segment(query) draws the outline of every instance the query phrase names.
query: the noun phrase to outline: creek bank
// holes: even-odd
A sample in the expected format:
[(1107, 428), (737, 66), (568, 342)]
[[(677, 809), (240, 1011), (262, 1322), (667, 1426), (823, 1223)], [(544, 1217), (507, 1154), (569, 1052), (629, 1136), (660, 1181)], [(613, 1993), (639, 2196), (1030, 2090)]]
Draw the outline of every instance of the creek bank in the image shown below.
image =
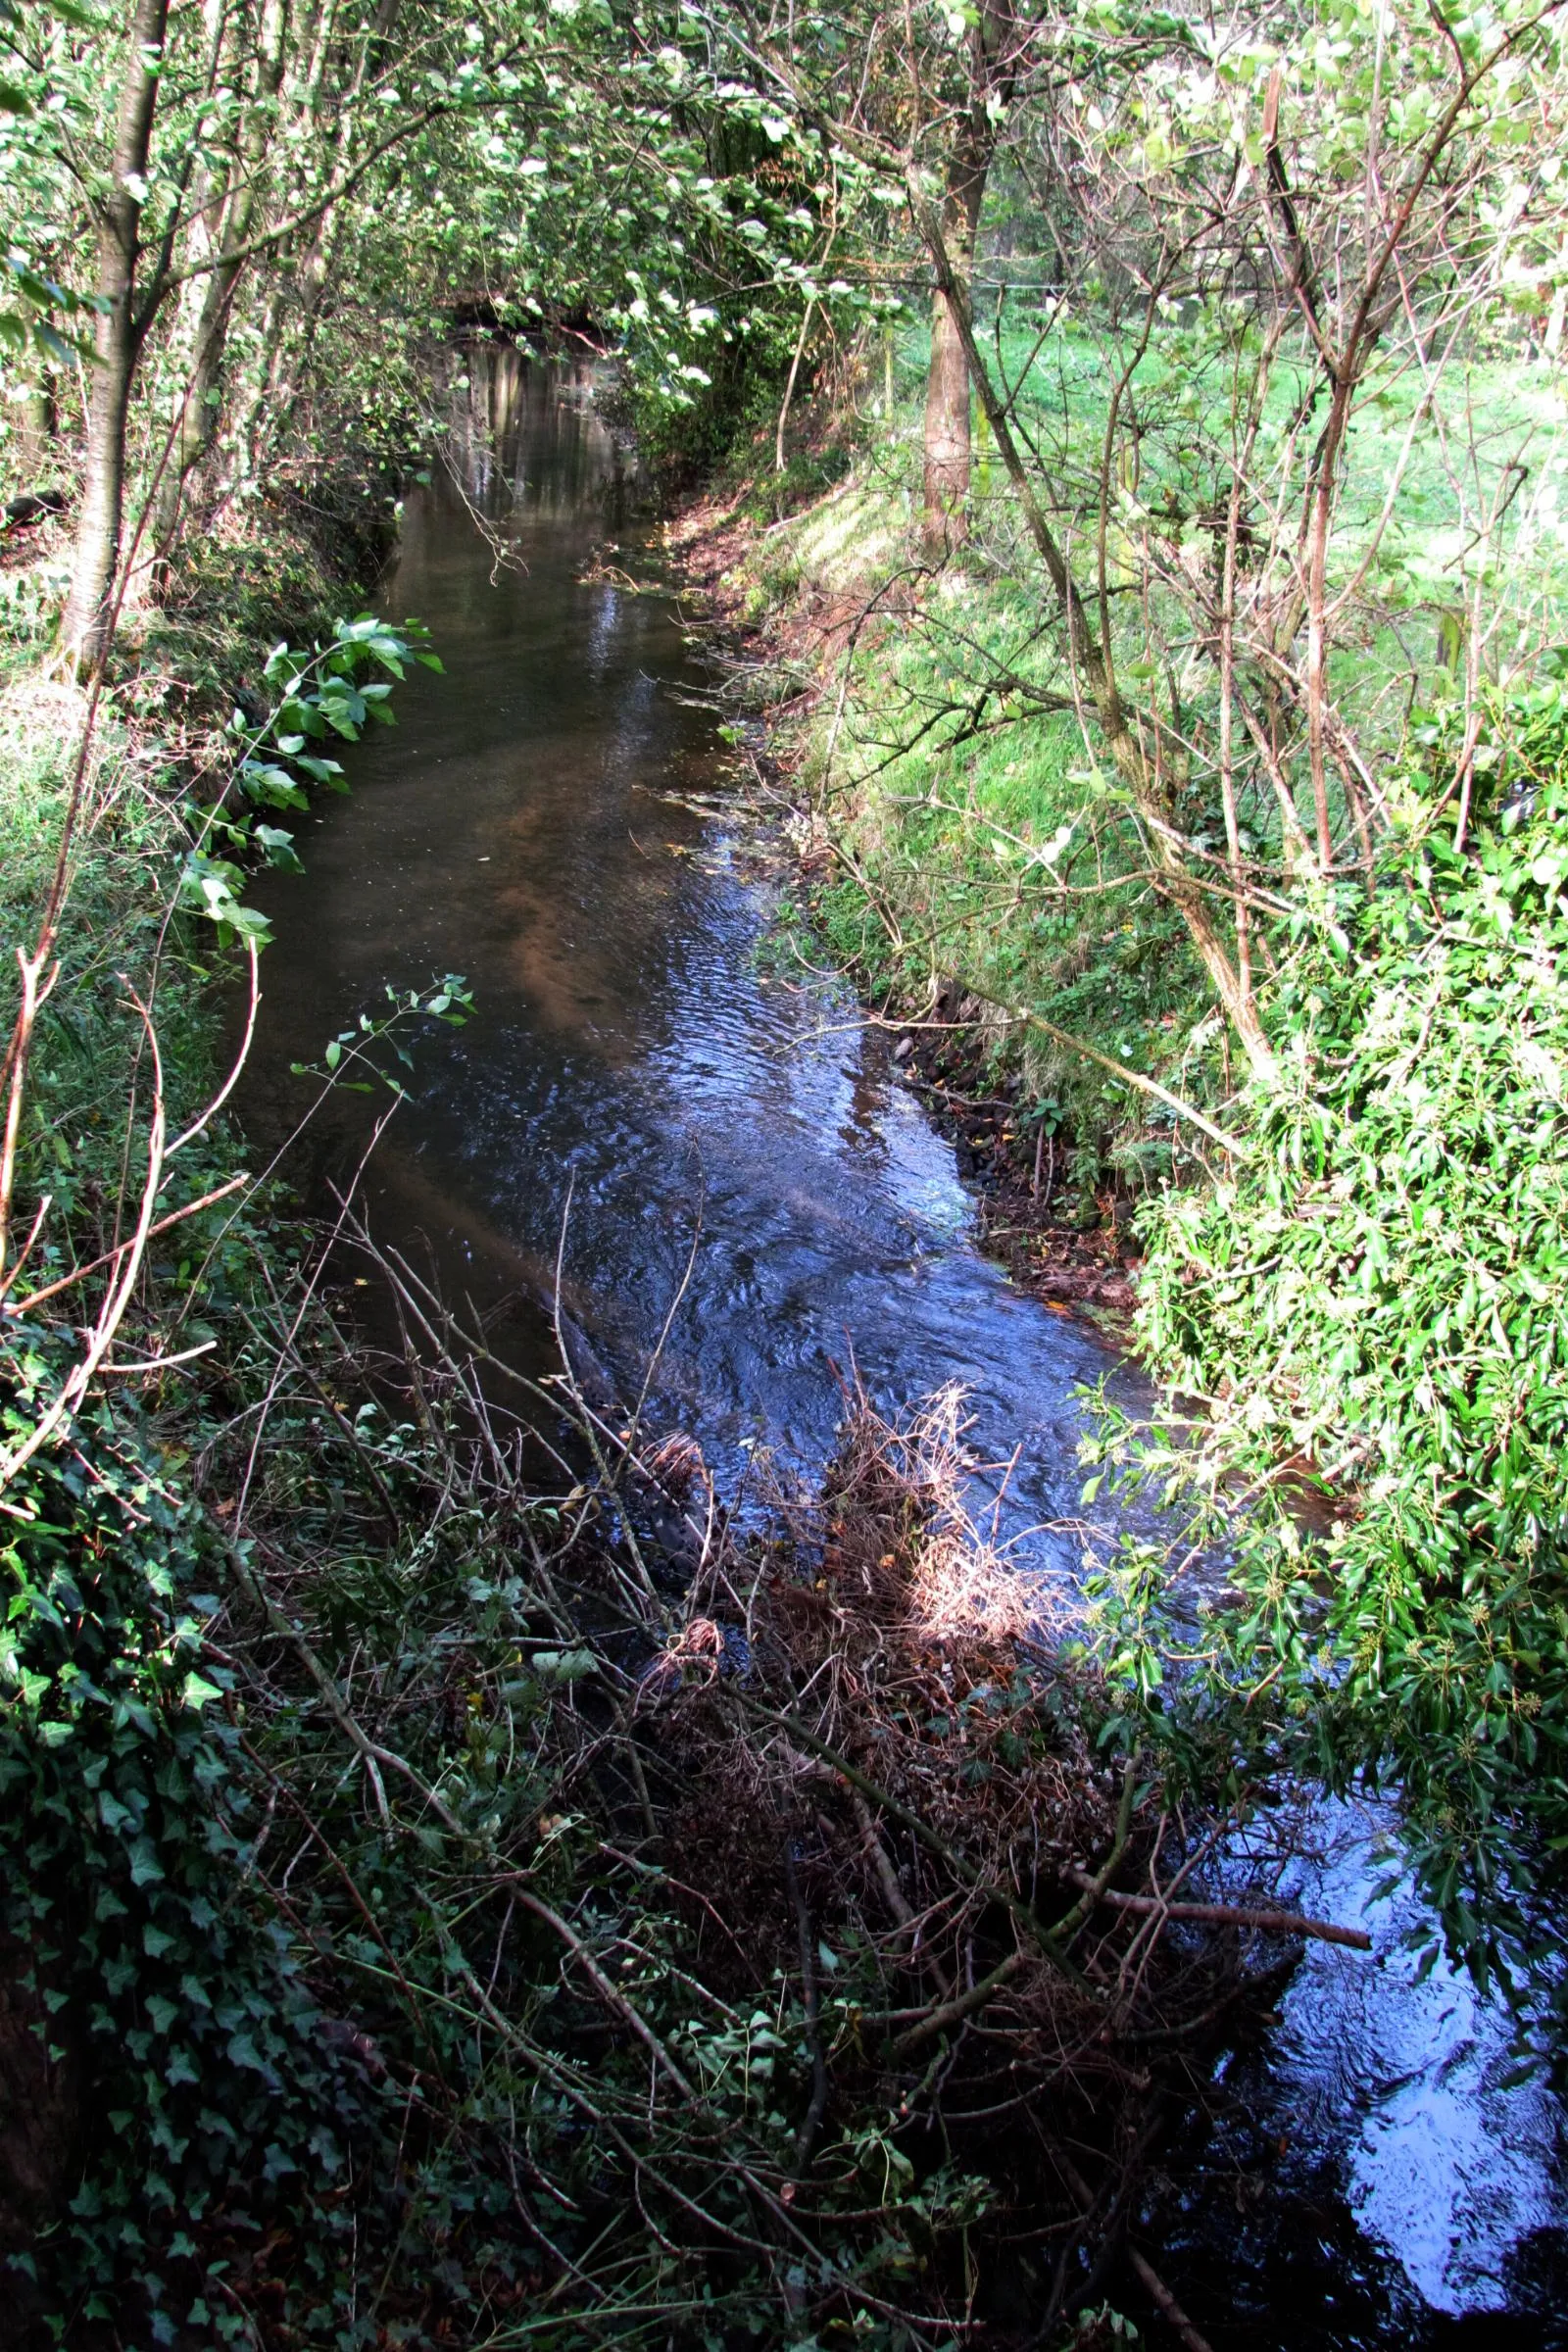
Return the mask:
[[(1057, 1311), (1085, 1313), (1119, 1346), (1130, 1340), (1140, 1263), (1135, 1197), (1113, 1181), (1068, 1184), (1074, 1138), (1062, 1124), (1031, 1112), (1022, 1073), (998, 1053), (1004, 1030), (996, 1014), (954, 978), (937, 974), (926, 989), (880, 986), (852, 960), (846, 968), (870, 1018), (891, 1036), (890, 1071), (913, 1091), (939, 1131), (955, 1145), (960, 1176), (977, 1198), (976, 1243), (1003, 1265), (1020, 1290)], [(827, 880), (848, 872), (873, 911), (882, 912), (861, 871), (841, 854), (824, 793), (813, 795), (806, 773), (813, 756), (811, 727), (853, 628), (863, 615), (864, 597), (814, 592), (807, 582), (787, 604), (759, 611), (757, 559), (774, 529), (755, 517), (749, 485), (735, 497), (709, 490), (682, 500), (664, 531), (664, 544), (685, 602), (702, 631), (721, 648), (748, 700), (761, 705), (760, 738), (746, 750), (764, 802), (784, 807), (789, 867), (813, 911)]]
[[(67, 1445), (8, 1462), (7, 1638), (0, 1649), (0, 2268), (18, 2293), (7, 2342), (30, 2343), (71, 2313), (101, 2317), (118, 2233), (147, 2232), (139, 2187), (173, 2146), (168, 2120), (180, 2085), (209, 2078), (238, 2117), (255, 2085), (188, 2029), (192, 2001), (235, 2025), (235, 2000), (287, 2012), (294, 1997), (267, 1926), (212, 1896), (229, 1803), (249, 1801), (215, 1706), (232, 1680), (201, 1630), (217, 1603), (225, 1505), (211, 1468), (253, 1369), (258, 1326), (303, 1280), (309, 1246), (282, 1186), (234, 1172), (250, 1155), (222, 1105), (224, 990), (235, 970), (184, 888), (194, 858), (229, 859), (236, 889), (271, 844), (248, 834), (242, 737), (270, 712), (269, 661), (281, 640), (332, 639), (338, 613), (356, 611), (396, 527), (384, 484), (345, 473), (267, 497), (233, 525), (185, 549), (152, 601), (124, 612), (97, 698), (61, 673), (52, 649), (71, 550), (69, 510), (53, 507), (0, 544), (0, 797), (9, 842), (0, 883), (0, 925), (22, 957), (47, 900), (84, 727), (74, 852), (51, 984), (21, 1059), (27, 1078), (16, 1171), (18, 1209), (0, 1317), (0, 1427), (16, 1447), (108, 1305), (92, 1277), (135, 1251), (112, 1370), (125, 1375), (82, 1402)], [(153, 2045), (175, 2071), (154, 2091), (120, 2073)], [(160, 1211), (145, 1248), (126, 1240), (141, 1186)], [(213, 2190), (192, 2159), (190, 2225)], [(320, 1386), (342, 1373), (318, 1351), (310, 1374)], [(13, 1011), (17, 964), (7, 961), (0, 1004)], [(146, 2318), (139, 2284), (125, 2307)]]
[[(1226, 1919), (1178, 1916), (1133, 1990), (1159, 2040), (1097, 2038), (1068, 2084), (1049, 2078), (1083, 1995), (1039, 1946), (1041, 1928), (1100, 1964), (1137, 1949), (1150, 1868), (1171, 1864), (1151, 1787), (1091, 1923), (1082, 1908), (1120, 1838), (1092, 1685), (1015, 1674), (1006, 1579), (953, 1542), (947, 1501), (900, 1471), (920, 1434), (862, 1420), (764, 1552), (709, 1510), (699, 1462), (649, 1458), (646, 1478), (712, 1534), (668, 1581), (615, 1537), (628, 1479), (644, 1504), (653, 1488), (613, 1445), (614, 1351), (594, 1371), (613, 1471), (541, 1494), (472, 1375), (490, 1344), (407, 1273), (405, 1402), (344, 1353), (342, 1298), (318, 1297), (305, 1325), (252, 1289), (255, 1348), (224, 1318), (224, 1374), (179, 1374), (214, 1423), (194, 1486), (217, 1528), (254, 1546), (208, 1634), (228, 1661), (288, 1838), (273, 1858), (260, 1806), (237, 1826), (258, 1912), (270, 1905), (318, 2013), (262, 2041), (270, 2065), (332, 2062), (329, 2096), (355, 2117), (362, 2177), (307, 2214), (231, 2173), (206, 2240), (267, 2347), (327, 2339), (344, 2315), (311, 2319), (309, 2262), (342, 2263), (326, 2297), (354, 2293), (365, 2247), (388, 2249), (380, 2317), (412, 2343), (472, 2339), (474, 2298), (575, 2339), (594, 2327), (602, 2275), (683, 2311), (772, 2342), (852, 2324), (860, 2294), (980, 2321), (979, 2341), (1022, 2352), (1054, 2299), (1069, 2315), (1092, 2278), (1159, 2328), (1150, 2254), (1190, 2312), (1231, 2308), (1174, 2273), (1136, 2178), (1180, 2156), (1180, 2131), (1143, 2147), (1142, 2125), (1184, 2114), (1191, 2067), (1207, 2082), (1214, 1993), (1250, 2022), (1295, 1955), (1266, 1882), (1216, 1881)], [(855, 1280), (867, 1268), (902, 1335), (946, 1255), (986, 1277), (922, 1328), (945, 1370), (1006, 1288), (951, 1230), (917, 1268), (867, 1250), (866, 1181), (885, 1134), (913, 1128), (966, 1232), (946, 1160), (906, 1098), (888, 1098), (876, 1034), (797, 1123), (758, 1131), (770, 1078), (811, 1054), (812, 1004), (713, 1102), (713, 1063), (693, 1052), (694, 971), (751, 1003), (745, 892), (726, 899), (718, 812), (680, 791), (708, 773), (624, 723), (652, 708), (672, 648), (639, 640), (607, 689), (608, 593), (573, 608), (571, 534), (557, 580), (536, 561), (529, 606), (492, 638), (502, 602), (479, 540), (483, 657), (459, 670), (463, 580), (452, 588), (449, 678), (416, 694), (310, 841), (313, 876), (327, 868), (335, 826), (346, 894), (327, 910), (284, 881), (319, 933), (363, 921), (408, 802), (384, 756), (429, 768), (431, 828), (403, 841), (405, 886), (380, 889), (372, 960), (438, 893), (427, 856), (450, 846), (466, 955), (493, 936), (501, 956), (474, 994), (490, 1004), (521, 941), (584, 992), (547, 1001), (583, 1037), (594, 1120), (605, 1123), (606, 970), (581, 971), (611, 930), (606, 880), (618, 842), (659, 957), (716, 905), (737, 909), (705, 960), (672, 966), (667, 1029), (611, 1034), (658, 1083), (658, 1115), (630, 1089), (608, 1138), (631, 1182), (607, 1198), (601, 1234), (647, 1264), (658, 1169), (644, 1149), (671, 1105), (707, 1106), (700, 1134), (725, 1187), (766, 1175), (804, 1128), (835, 1146), (799, 1163), (791, 1233), (836, 1224)], [(466, 1138), (498, 1101), (517, 1170), (535, 1194), (555, 1162), (479, 1017), (449, 1064)], [(583, 707), (610, 718), (602, 772), (561, 727), (560, 683), (581, 618), (600, 620)], [(564, 852), (582, 860), (543, 875), (541, 740), (521, 745), (511, 694), (556, 735)], [(131, 1998), (178, 2007), (180, 1953), (134, 1940), (154, 1900), (133, 1881)], [(448, 766), (461, 729), (487, 713), (505, 737), (495, 803)], [(748, 1592), (772, 1718), (739, 1719), (731, 1642)], [(1008, 1299), (1001, 1321), (1014, 1350), (1079, 1364), (1088, 1342)], [(1074, 2180), (1011, 2124), (1028, 2110), (1100, 2194), (1081, 2257)], [(626, 852), (626, 784), (635, 753), (662, 817)], [(158, 2042), (234, 2086), (181, 2013)], [(784, 2218), (813, 2244), (805, 2289), (770, 2248)], [(778, 1317), (780, 1292), (742, 1288), (736, 1321)], [(1137, 2204), (1140, 2254), (1118, 2285), (1109, 2269)], [(332, 1010), (304, 964), (312, 1053)], [(733, 1229), (756, 1245), (755, 1192), (731, 1192)], [(246, 1416), (275, 1396), (259, 1459)], [(293, 2074), (285, 2122), (318, 2114)], [(316, 1834), (278, 1881), (302, 1813)], [(180, 2103), (220, 2103), (181, 2071)], [(953, 2130), (974, 2168), (941, 2166)], [(868, 1842), (855, 1794), (886, 1816)], [(493, 858), (521, 820), (510, 875)], [(1028, 2076), (997, 2080), (1011, 2046)]]

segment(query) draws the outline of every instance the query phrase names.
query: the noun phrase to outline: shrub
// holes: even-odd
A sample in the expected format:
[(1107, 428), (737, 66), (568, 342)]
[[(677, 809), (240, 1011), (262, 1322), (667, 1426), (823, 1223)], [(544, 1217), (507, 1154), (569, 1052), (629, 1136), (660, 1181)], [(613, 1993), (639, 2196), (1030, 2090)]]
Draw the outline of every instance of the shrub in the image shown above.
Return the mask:
[(1203, 1652), (1203, 1668), (1182, 1696), (1249, 1705), (1249, 1738), (1263, 1690), (1301, 1757), (1336, 1783), (1390, 1767), (1404, 1779), (1421, 1854), (1454, 1940), (1484, 1966), (1491, 1949), (1477, 1898), (1497, 1892), (1491, 1832), (1503, 1812), (1562, 1840), (1568, 1725), (1568, 693), (1551, 680), (1499, 702), (1478, 764), (1488, 802), (1467, 842), (1448, 813), (1398, 835), (1348, 932), (1303, 948), (1271, 1011), (1290, 1076), (1278, 1097), (1257, 1102), (1248, 1155), (1211, 1190), (1165, 1194), (1148, 1216), (1141, 1336), (1171, 1405), (1153, 1431), (1105, 1415), (1094, 1449), (1191, 1513), (1180, 1546), (1228, 1545), (1230, 1595), (1202, 1602), (1203, 1641), (1179, 1640), (1170, 1619), (1194, 1604), (1165, 1542), (1126, 1544), (1101, 1593), (1116, 1670), (1159, 1707), (1157, 1645)]
[[(307, 2267), (321, 2280), (331, 2271), (350, 2135), (366, 2105), (354, 2077), (319, 2034), (320, 2016), (274, 1912), (260, 1902), (241, 1866), (258, 1809), (257, 1778), (218, 1706), (217, 1669), (203, 1660), (203, 1624), (219, 1603), (200, 1588), (222, 1576), (199, 1509), (126, 1406), (78, 1424), (69, 1452), (41, 1454), (9, 1493), (10, 1540), (0, 1553), (0, 1864), (4, 1929), (50, 2022), (51, 2057), (84, 2085), (74, 2190), (68, 2209), (15, 2264), (34, 2282), (39, 2310), (59, 2327), (127, 2316), (127, 2294), (152, 2343), (172, 2342), (182, 2325), (241, 2335), (245, 2327), (215, 2294), (215, 2244), (261, 2234), (269, 2215), (309, 2213), (316, 2232)], [(48, 1337), (23, 1327), (7, 1337), (6, 1440), (25, 1432)]]

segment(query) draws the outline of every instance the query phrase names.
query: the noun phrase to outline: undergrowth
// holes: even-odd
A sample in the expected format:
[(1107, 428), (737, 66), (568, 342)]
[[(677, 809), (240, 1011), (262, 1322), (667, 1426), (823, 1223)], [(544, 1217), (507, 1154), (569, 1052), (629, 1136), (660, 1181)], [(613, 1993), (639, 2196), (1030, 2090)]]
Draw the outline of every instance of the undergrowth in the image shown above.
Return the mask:
[[(1151, 1427), (1131, 1427), (1102, 1399), (1087, 1457), (1166, 1505), (1165, 1522), (1122, 1539), (1101, 1584), (1100, 1655), (1177, 1777), (1185, 1740), (1207, 1774), (1215, 1738), (1233, 1738), (1253, 1768), (1396, 1792), (1410, 1851), (1449, 1942), (1479, 1976), (1528, 1979), (1540, 1958), (1531, 1890), (1553, 1883), (1566, 1809), (1561, 1332), (1568, 1297), (1561, 1250), (1564, 699), (1560, 651), (1497, 688), (1467, 729), (1441, 660), (1382, 751), (1376, 790), (1390, 830), (1325, 887), (1297, 880), (1252, 909), (1253, 986), (1280, 1084), (1251, 1083), (1118, 783), (1100, 770), (1009, 538), (1017, 520), (989, 503), (981, 455), (966, 546), (934, 559), (914, 536), (917, 423), (907, 375), (894, 419), (867, 433), (851, 482), (743, 551), (728, 587), (739, 613), (761, 630), (765, 679), (791, 670), (775, 739), (809, 808), (801, 824), (819, 934), (881, 1012), (937, 1037), (965, 1093), (1000, 1097), (999, 1144), (1020, 1171), (1049, 1134), (1058, 1221), (1111, 1180), (1140, 1203), (1139, 1347), (1161, 1394)], [(1222, 846), (1214, 811), (1177, 778), (1173, 804), (1197, 857)], [(1194, 1653), (1192, 1570), (1224, 1561)], [(1129, 679), (1141, 677), (1131, 617), (1119, 650)], [(1081, 435), (1084, 419), (1064, 402), (1062, 435)]]
[[(914, 394), (925, 357), (922, 337), (901, 339), (892, 415), (866, 385), (852, 386), (860, 408), (841, 404), (831, 440), (854, 464), (789, 495), (769, 471), (712, 496), (743, 520), (744, 545), (722, 587), (723, 609), (753, 641), (733, 687), (771, 710), (773, 739), (816, 815), (810, 913), (824, 945), (869, 997), (911, 1020), (941, 1023), (962, 998), (978, 1074), (1017, 1085), (1023, 1129), (1045, 1116), (1077, 1157), (1081, 1197), (1109, 1182), (1139, 1196), (1189, 1165), (1190, 1138), (1158, 1101), (1115, 1070), (1152, 1076), (1197, 1101), (1222, 1100), (1232, 1084), (1226, 1045), (1180, 917), (1155, 890), (1147, 856), (1108, 779), (1099, 774), (1031, 596), (1019, 581), (994, 461), (977, 464), (974, 537), (962, 554), (936, 564), (915, 543), (919, 439)], [(1066, 1038), (1050, 1038), (1020, 1017), (1024, 1007), (1046, 1008)], [(1193, 807), (1193, 830), (1201, 837), (1209, 813)]]
[[(1096, 1680), (1042, 1651), (1039, 1592), (964, 1519), (957, 1398), (892, 1429), (854, 1396), (820, 1495), (779, 1488), (766, 1528), (730, 1531), (688, 1441), (639, 1452), (564, 1384), (497, 1405), (498, 1364), (415, 1272), (346, 1216), (341, 1231), (282, 1254), (276, 1222), (229, 1227), (205, 1289), (213, 1358), (122, 1385), (12, 1492), (24, 1511), (5, 1558), (11, 1595), (3, 1826), (13, 1980), (49, 2037), (33, 2054), (40, 2101), (54, 2103), (57, 2210), (16, 2256), (47, 2332), (72, 2343), (94, 2319), (154, 2343), (648, 2343), (1009, 2341), (1027, 2314), (1062, 2343), (1107, 2263), (1165, 2114), (1200, 2088), (1217, 2034), (1270, 1993), (1310, 1925), (1281, 1910), (1267, 1854), (1237, 1862), (1246, 1796), (1172, 1827), (1157, 1781), (1104, 1740)], [(326, 1278), (347, 1244), (393, 1291), (414, 1344), (401, 1362), (367, 1355)], [(1227, 1898), (1216, 1913), (1111, 1891), (1178, 1856)], [(639, 1528), (683, 1513), (691, 1555), (662, 1556)], [(520, 1475), (552, 1429), (564, 1451), (559, 1485)], [(46, 1382), (48, 1343), (21, 1325), (12, 1354)], [(1039, 2254), (989, 2257), (1021, 2230)]]
[[(288, 813), (339, 776), (331, 749), (382, 714), (418, 635), (323, 615), (304, 651), (264, 642), (298, 575), (237, 552), (141, 631), (140, 654), (115, 670), (80, 775), (60, 763), (82, 703), (24, 666), (7, 699), (19, 835), (32, 850), (6, 872), (5, 928), (25, 944), (69, 815), (71, 921), (31, 972), (12, 1065), (28, 1079), (6, 1192), (0, 1412), (6, 1478), (0, 1686), (0, 2070), (12, 2101), (0, 2141), (0, 2232), (20, 2329), (41, 2343), (319, 2345), (857, 2343), (930, 2352), (961, 2340), (1097, 2342), (1129, 2213), (1166, 2120), (1201, 2084), (1218, 2034), (1267, 1995), (1312, 1924), (1279, 1908), (1277, 1858), (1236, 1847), (1249, 1792), (1228, 1780), (1172, 1834), (1159, 1782), (1115, 1736), (1095, 1675), (1040, 1651), (1037, 1599), (963, 1521), (957, 1401), (892, 1428), (855, 1396), (821, 1494), (778, 1493), (765, 1530), (735, 1528), (689, 1443), (649, 1448), (564, 1385), (498, 1399), (505, 1368), (346, 1207), (326, 1234), (291, 1221), (286, 1195), (242, 1173), (213, 1050), (210, 982), (254, 970), (265, 929), (243, 902), (249, 860), (291, 858)], [(406, 1027), (463, 1013), (452, 976), (332, 1041), (326, 1071), (353, 1085), (392, 1083)], [(405, 1349), (378, 1357), (346, 1315), (345, 1251), (392, 1293)], [(1217, 1907), (1122, 1893), (1120, 1878), (1207, 1871)], [(235, 593), (254, 628), (229, 694), (212, 599)], [(641, 1530), (686, 1522), (672, 1555)]]
[[(1395, 835), (1347, 937), (1302, 951), (1272, 1002), (1292, 1079), (1275, 1100), (1257, 1102), (1226, 1180), (1163, 1200), (1149, 1217), (1139, 1331), (1171, 1403), (1152, 1433), (1107, 1415), (1100, 1450), (1192, 1518), (1178, 1542), (1230, 1548), (1232, 1590), (1206, 1610), (1200, 1682), (1169, 1696), (1174, 1712), (1247, 1699), (1263, 1680), (1279, 1750), (1339, 1786), (1358, 1774), (1389, 1777), (1404, 1790), (1413, 1845), (1451, 1939), (1480, 1973), (1530, 1948), (1518, 1902), (1562, 1845), (1568, 1722), (1565, 1570), (1565, 1105), (1568, 1049), (1561, 968), (1568, 942), (1568, 698), (1558, 675), (1495, 696), (1478, 753), (1482, 784), (1465, 841), (1452, 819)], [(1104, 1589), (1122, 1673), (1156, 1705), (1185, 1592), (1168, 1587), (1169, 1548), (1128, 1543)], [(1426, 729), (1428, 756), (1441, 756), (1444, 728)]]

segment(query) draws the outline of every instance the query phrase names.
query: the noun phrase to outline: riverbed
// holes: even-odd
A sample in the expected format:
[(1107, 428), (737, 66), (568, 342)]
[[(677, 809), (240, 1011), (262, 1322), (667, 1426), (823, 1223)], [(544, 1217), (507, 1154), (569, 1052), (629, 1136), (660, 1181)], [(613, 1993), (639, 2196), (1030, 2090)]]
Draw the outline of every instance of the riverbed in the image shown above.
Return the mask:
[[(1126, 1375), (1091, 1329), (1021, 1296), (976, 1244), (974, 1201), (875, 1030), (832, 975), (769, 968), (775, 869), (738, 807), (736, 764), (712, 708), (712, 677), (672, 595), (648, 588), (655, 538), (627, 455), (599, 416), (595, 373), (496, 352), (473, 355), (451, 378), (447, 466), (409, 497), (381, 609), (426, 622), (446, 668), (397, 689), (397, 722), (348, 756), (352, 796), (323, 804), (298, 828), (304, 879), (270, 878), (260, 894), (274, 926), (244, 1115), (264, 1140), (286, 1132), (307, 1097), (291, 1065), (319, 1062), (327, 1040), (397, 989), (461, 972), (476, 1002), (469, 1024), (427, 1040), (365, 1180), (371, 1223), (485, 1316), (500, 1348), (523, 1369), (554, 1369), (557, 1288), (585, 1379), (633, 1396), (650, 1374), (651, 1418), (697, 1439), (723, 1494), (743, 1494), (759, 1447), (808, 1475), (830, 1450), (848, 1381), (894, 1412), (955, 1380), (967, 1396), (978, 1489), (1043, 1580), (1077, 1576), (1082, 1390)], [(1403, 1939), (1423, 1922), (1407, 1892), (1372, 1904), (1374, 1822), (1341, 1809), (1315, 1817), (1320, 1855), (1297, 1872), (1306, 1906), (1372, 1930), (1377, 1957), (1311, 1948), (1260, 2045), (1236, 2055), (1171, 2156), (1159, 2213), (1164, 2275), (1216, 2348), (1568, 2343), (1568, 2207), (1559, 2100), (1539, 2081), (1510, 2087), (1507, 2023), (1441, 1964), (1422, 1983)], [(295, 1155), (299, 1182), (357, 1163), (381, 1102), (341, 1097)]]

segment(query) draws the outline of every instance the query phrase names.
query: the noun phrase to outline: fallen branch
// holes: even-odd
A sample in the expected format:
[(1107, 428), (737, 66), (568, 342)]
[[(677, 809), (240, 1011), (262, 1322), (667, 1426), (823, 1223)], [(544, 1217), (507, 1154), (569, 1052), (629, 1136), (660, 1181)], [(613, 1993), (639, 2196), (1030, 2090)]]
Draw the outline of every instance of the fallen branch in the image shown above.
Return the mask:
[[(7, 1311), (18, 1316), (24, 1315), (46, 1300), (104, 1267), (115, 1263), (135, 1245), (128, 1240), (112, 1250), (80, 1266), (10, 1306)], [(250, 1180), (248, 1172), (242, 1171), (222, 1185), (169, 1213), (151, 1225), (144, 1239), (149, 1241), (195, 1213), (221, 1200)]]
[(517, 1904), (550, 1928), (562, 1940), (589, 1978), (603, 2000), (634, 2033), (684, 2098), (698, 2106), (702, 2098), (638, 2009), (606, 1975), (586, 1943), (558, 1912), (522, 1885), (516, 1874), (508, 1874), (507, 1882)]
[(1262, 1909), (1218, 1903), (1168, 1901), (1160, 1897), (1131, 1894), (1099, 1887), (1086, 1872), (1068, 1872), (1071, 1881), (1108, 1906), (1130, 1912), (1211, 1925), (1237, 1926), (1264, 1933), (1297, 1935), (1362, 1951), (1373, 1950), (1372, 1938), (1365, 1931), (1318, 1921), (1291, 1911)]
[(1127, 2250), (1130, 2264), (1154, 2302), (1189, 2352), (1212, 2352), (1209, 2343), (1189, 2318), (1153, 2268), (1137, 2249), (1129, 2246)]
[(961, 1882), (984, 1900), (995, 1900), (1012, 1915), (1044, 1956), (1082, 1992), (1096, 1998), (1087, 1980), (1056, 1939), (1055, 1932), (1041, 1921), (1030, 1905), (1004, 1886), (986, 1880), (921, 1818), (858, 1769), (850, 1760), (792, 1716), (774, 1711), (750, 1697), (741, 1699), (749, 1712), (777, 1726), (829, 1765), (851, 1785), (939, 1856)]
[(959, 2024), (985, 2006), (1002, 1990), (1022, 1965), (1026, 1955), (1016, 1949), (987, 1975), (964, 1992), (942, 2004), (896, 2038), (893, 2047), (896, 2054), (905, 2055), (952, 2026)]

